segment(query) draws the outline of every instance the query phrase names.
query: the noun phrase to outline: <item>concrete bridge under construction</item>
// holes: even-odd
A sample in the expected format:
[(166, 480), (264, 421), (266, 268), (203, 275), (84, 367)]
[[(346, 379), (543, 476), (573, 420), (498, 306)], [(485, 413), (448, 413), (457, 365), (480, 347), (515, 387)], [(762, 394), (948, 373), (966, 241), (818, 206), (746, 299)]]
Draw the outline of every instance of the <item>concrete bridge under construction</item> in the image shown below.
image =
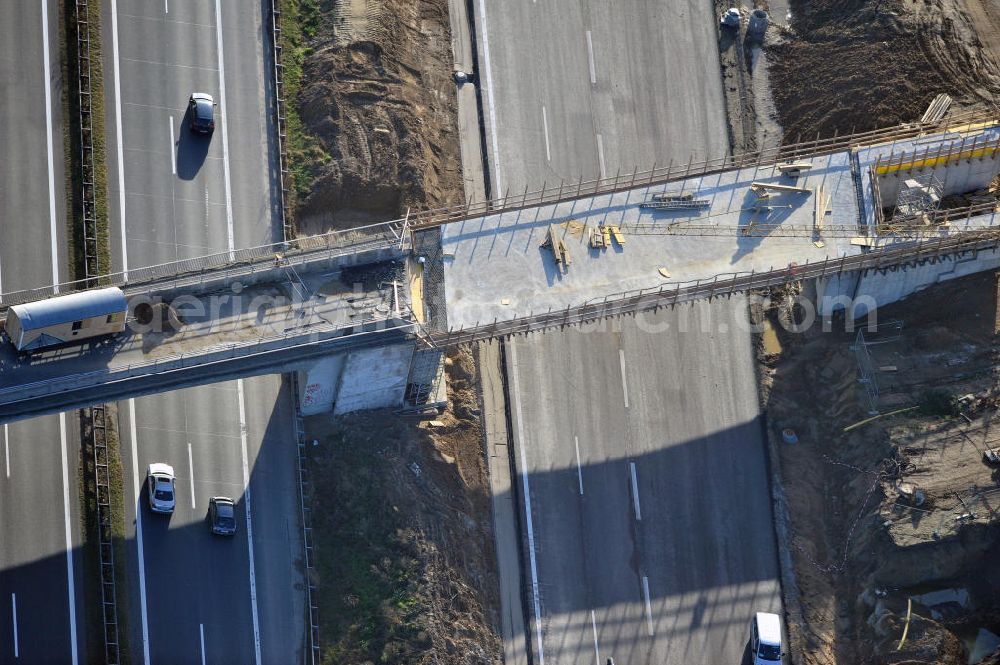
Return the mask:
[(995, 198), (968, 195), (988, 187), (1000, 171), (1000, 123), (996, 118), (970, 115), (946, 122), (920, 123), (716, 160), (624, 174), (594, 182), (563, 183), (464, 207), (418, 213), (390, 223), (109, 275), (94, 284), (70, 284), (0, 295), (0, 309), (88, 287), (118, 285), (130, 299), (130, 324), (123, 336), (19, 357), (9, 344), (0, 349), (0, 421), (242, 376), (287, 371), (301, 371), (301, 404), (305, 413), (406, 405), (418, 407), (442, 400), (441, 350), (449, 345), (564, 326), (804, 280), (822, 315), (845, 307), (855, 317), (936, 282), (1000, 266), (1000, 229)]

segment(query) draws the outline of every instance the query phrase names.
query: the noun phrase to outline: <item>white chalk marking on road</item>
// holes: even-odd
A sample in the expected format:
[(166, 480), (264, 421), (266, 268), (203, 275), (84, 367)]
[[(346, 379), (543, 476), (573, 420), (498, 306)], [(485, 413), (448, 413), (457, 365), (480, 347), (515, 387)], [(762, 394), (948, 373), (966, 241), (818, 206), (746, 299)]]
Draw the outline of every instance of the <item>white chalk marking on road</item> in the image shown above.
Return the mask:
[(638, 486), (637, 481), (636, 467), (634, 462), (630, 462), (630, 474), (634, 508), (637, 521), (641, 521), (641, 511)]
[(602, 134), (598, 133), (596, 135), (600, 176), (602, 180), (606, 178), (606, 169), (604, 152), (603, 139)]
[(496, 187), (492, 194), (495, 199), (503, 195), (500, 167), (497, 131), (496, 130), (496, 117), (490, 58), (485, 0), (479, 0), (482, 29), (483, 50), (486, 79), (487, 95), (490, 119), (491, 139), (494, 162), (494, 174), (493, 179), (496, 183)]
[(149, 665), (150, 661), (148, 622), (146, 599), (146, 589), (144, 565), (144, 551), (142, 525), (142, 507), (139, 500), (142, 486), (139, 473), (137, 445), (137, 431), (135, 405), (135, 399), (129, 399), (128, 403), (129, 411), (133, 484), (136, 494), (135, 515), (136, 538), (138, 561), (139, 583), (143, 655), (144, 665)]
[[(224, 168), (224, 182), (227, 222), (228, 247), (231, 260), (235, 257), (234, 225), (232, 209), (231, 179), (230, 170), (228, 136), (228, 117), (226, 113), (226, 96), (223, 45), (222, 19), (221, 14), (221, 0), (216, 0), (215, 5), (216, 27), (218, 47), (219, 95), (219, 113), (222, 126), (223, 160)], [(258, 664), (260, 660), (258, 648)]]
[(63, 496), (65, 543), (66, 551), (67, 587), (70, 627), (71, 653), (72, 665), (78, 665), (78, 656), (75, 583), (73, 559), (73, 550), (69, 486), (69, 468), (67, 450), (66, 415), (61, 412), (60, 417), (60, 432), (62, 464)]
[[(120, 230), (122, 250), (122, 269), (123, 277), (126, 281), (128, 277), (128, 268), (126, 234), (125, 199), (126, 192), (125, 187), (123, 145), (120, 70), (119, 43), (117, 19), (117, 0), (111, 0), (111, 15), (114, 70), (114, 88), (115, 102), (117, 165), (118, 174), (119, 198)], [(145, 663), (149, 663), (147, 647)]]
[(532, 594), (539, 665), (544, 665), (544, 655), (541, 628), (540, 596), (534, 540), (534, 535), (531, 510), (531, 499), (527, 467), (523, 426), (523, 420), (517, 370), (515, 344), (511, 344), (509, 349), (513, 387), (520, 457), (521, 461), (523, 494), (528, 539)]
[(176, 163), (176, 146), (174, 128), (174, 117), (170, 116), (169, 120), (170, 140), (170, 149), (172, 172), (173, 176), (177, 174)]
[(619, 353), (621, 372), (621, 376), (625, 408), (629, 408), (629, 400), (628, 395), (624, 353), (623, 349), (619, 349)]
[[(51, 261), (53, 284), (59, 284), (59, 264), (57, 238), (58, 231), (56, 205), (54, 162), (54, 150), (51, 101), (51, 72), (50, 67), (47, 0), (42, 0), (43, 63), (45, 78), (44, 92), (45, 110), (49, 198), (49, 213), (51, 244)], [(54, 287), (54, 292), (58, 293), (58, 287)]]
[(206, 665), (205, 639), (204, 636), (204, 626), (200, 622), (199, 627), (200, 638), (201, 658), (201, 664)]
[(580, 458), (578, 441), (578, 437), (574, 435), (574, 440), (576, 455), (576, 462), (578, 471), (579, 491), (580, 496), (583, 496), (584, 493), (582, 477), (582, 472)]
[(586, 33), (586, 37), (588, 52), (590, 78), (591, 84), (596, 84), (596, 72), (591, 30), (587, 30)]
[(245, 402), (243, 380), (237, 379), (237, 390), (239, 409), (239, 423), (240, 427), (244, 498), (246, 519), (248, 550), (250, 593), (252, 610), (255, 656), (256, 665), (261, 665), (261, 644), (258, 611), (254, 555), (251, 509), (251, 495), (249, 485), (250, 479), (248, 457), (248, 444)]
[(14, 654), (15, 658), (19, 658), (19, 647), (18, 628), (17, 613), (16, 594), (11, 592), (13, 630), (13, 640)]
[(551, 161), (550, 145), (548, 128), (547, 123), (547, 118), (546, 109), (544, 105), (542, 107), (542, 113), (544, 136), (545, 146), (547, 161)]
[(192, 447), (191, 443), (188, 443), (188, 454), (190, 474), (190, 481), (192, 509), (196, 509), (195, 486), (193, 460)]
[(654, 635), (650, 598), (648, 578), (647, 576), (643, 576), (642, 581), (645, 605), (645, 610), (647, 621), (647, 629), (650, 636)]
[(4, 438), (5, 459), (6, 477), (10, 477), (9, 445), (9, 433), (8, 424), (4, 424), (3, 428)]
[(601, 662), (598, 640), (596, 625), (596, 619), (594, 610), (591, 610), (590, 614), (591, 614), (592, 625), (594, 644), (596, 661), (596, 665), (606, 665)]
[(169, 6), (168, 4), (169, 0), (164, 0), (164, 3), (165, 13), (169, 13)]

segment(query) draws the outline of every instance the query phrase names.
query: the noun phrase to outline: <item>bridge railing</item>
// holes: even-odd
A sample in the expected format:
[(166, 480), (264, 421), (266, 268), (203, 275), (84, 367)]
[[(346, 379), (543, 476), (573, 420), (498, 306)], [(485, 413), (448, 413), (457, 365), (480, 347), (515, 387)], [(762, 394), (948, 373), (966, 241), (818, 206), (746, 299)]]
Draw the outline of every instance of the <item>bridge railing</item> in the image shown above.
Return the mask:
[(335, 342), (350, 343), (374, 335), (392, 332), (411, 332), (415, 323), (397, 316), (387, 315), (372, 318), (346, 329), (335, 326), (315, 326), (307, 330), (287, 331), (281, 334), (261, 336), (254, 339), (206, 346), (191, 352), (170, 354), (86, 372), (62, 375), (27, 383), (21, 383), (0, 389), (0, 405), (62, 392), (85, 389), (101, 384), (185, 369), (195, 366), (207, 368), (215, 364), (236, 359), (248, 359), (268, 353), (287, 351)]
[(655, 165), (649, 170), (634, 170), (595, 180), (552, 183), (544, 182), (538, 191), (505, 192), (503, 196), (481, 202), (471, 201), (467, 204), (409, 213), (408, 220), (410, 227), (416, 231), (483, 216), (627, 191), (640, 187), (657, 186), (730, 170), (826, 155), (858, 147), (917, 138), (924, 135), (966, 130), (970, 127), (983, 126), (1000, 121), (998, 115), (979, 112), (966, 112), (942, 121), (904, 124), (894, 127), (825, 138), (785, 145), (703, 161), (676, 164), (672, 162), (666, 166)]
[(424, 339), (435, 346), (449, 346), (507, 336), (535, 332), (595, 321), (614, 316), (636, 313), (699, 300), (725, 297), (755, 289), (765, 289), (791, 282), (863, 270), (882, 270), (910, 263), (916, 264), (948, 256), (983, 251), (996, 251), (1000, 246), (1000, 228), (990, 227), (982, 230), (965, 232), (959, 235), (901, 243), (857, 255), (826, 259), (822, 261), (756, 271), (727, 273), (708, 278), (666, 284), (610, 294), (600, 299), (590, 300), (568, 307), (504, 320), (480, 321), (469, 327), (464, 326), (444, 332), (424, 332)]
[(403, 220), (398, 220), (282, 242), (219, 253), (103, 275), (99, 278), (79, 280), (55, 285), (0, 294), (0, 317), (11, 306), (96, 287), (118, 286), (122, 288), (171, 280), (197, 281), (208, 273), (221, 273), (227, 270), (236, 271), (272, 265), (278, 257), (283, 263), (294, 264), (321, 258), (329, 258), (369, 250), (408, 247), (409, 233)]

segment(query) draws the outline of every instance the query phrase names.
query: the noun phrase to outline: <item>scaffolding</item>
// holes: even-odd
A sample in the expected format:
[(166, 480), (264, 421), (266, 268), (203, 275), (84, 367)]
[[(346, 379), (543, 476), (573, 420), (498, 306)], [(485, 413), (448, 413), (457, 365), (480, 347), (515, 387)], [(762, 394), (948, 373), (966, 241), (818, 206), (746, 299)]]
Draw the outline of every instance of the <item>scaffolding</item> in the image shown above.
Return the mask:
[(892, 221), (896, 222), (904, 219), (919, 219), (925, 224), (929, 223), (930, 215), (938, 209), (941, 203), (943, 188), (942, 184), (932, 170), (922, 173), (913, 175), (902, 182), (898, 193)]

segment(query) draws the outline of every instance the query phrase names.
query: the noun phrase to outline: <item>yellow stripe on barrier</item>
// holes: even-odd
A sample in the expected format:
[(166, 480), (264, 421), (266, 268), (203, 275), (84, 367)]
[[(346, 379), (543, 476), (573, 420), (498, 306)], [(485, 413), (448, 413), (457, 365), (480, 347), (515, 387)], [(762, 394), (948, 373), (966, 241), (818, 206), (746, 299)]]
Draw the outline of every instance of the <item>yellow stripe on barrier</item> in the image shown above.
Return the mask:
[(959, 153), (953, 153), (902, 162), (883, 165), (876, 168), (876, 174), (884, 175), (928, 167), (933, 168), (951, 162), (981, 157), (992, 157), (999, 151), (995, 145), (963, 151)]

